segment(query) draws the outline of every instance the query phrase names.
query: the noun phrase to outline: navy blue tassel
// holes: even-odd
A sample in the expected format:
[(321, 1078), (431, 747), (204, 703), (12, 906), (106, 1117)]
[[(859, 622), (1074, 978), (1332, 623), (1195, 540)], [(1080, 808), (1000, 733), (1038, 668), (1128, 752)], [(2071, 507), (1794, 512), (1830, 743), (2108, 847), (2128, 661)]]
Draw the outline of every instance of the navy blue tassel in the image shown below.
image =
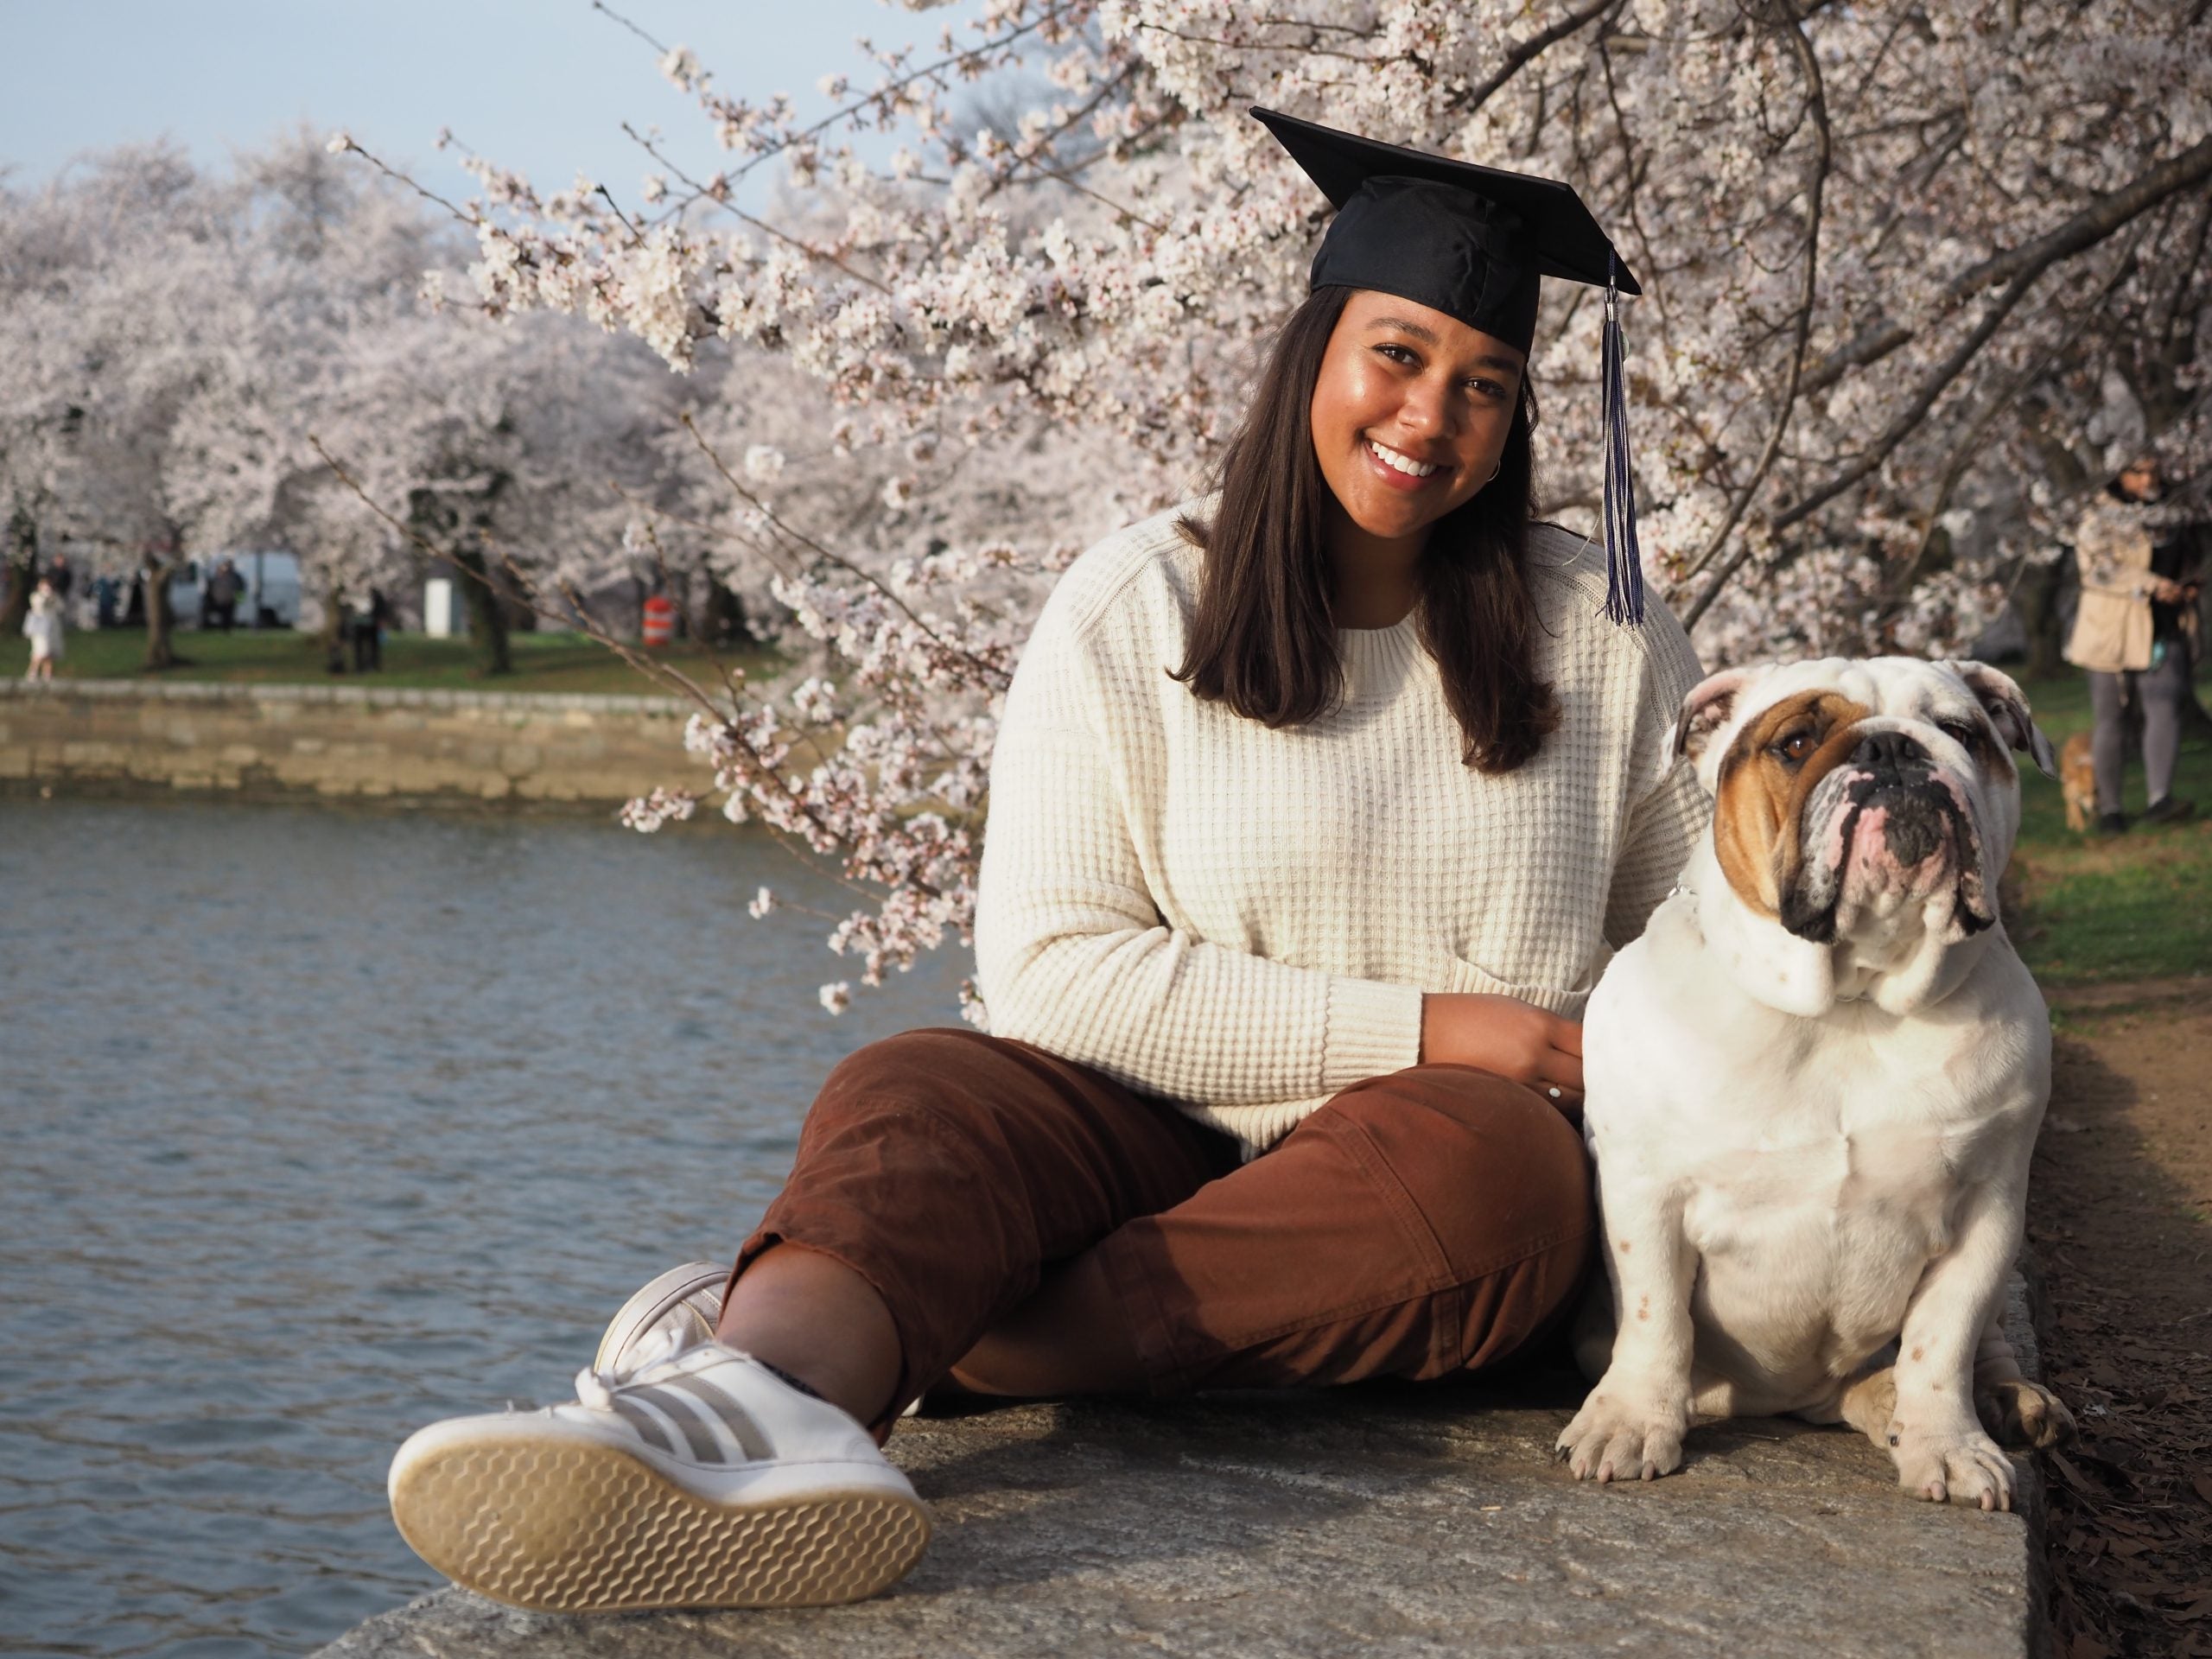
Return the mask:
[(1605, 296), (1601, 351), (1602, 400), (1605, 439), (1603, 510), (1608, 571), (1607, 616), (1618, 626), (1641, 625), (1644, 613), (1644, 593), (1637, 537), (1627, 418), (1624, 338), (1619, 322), (1618, 290), (1609, 283)]

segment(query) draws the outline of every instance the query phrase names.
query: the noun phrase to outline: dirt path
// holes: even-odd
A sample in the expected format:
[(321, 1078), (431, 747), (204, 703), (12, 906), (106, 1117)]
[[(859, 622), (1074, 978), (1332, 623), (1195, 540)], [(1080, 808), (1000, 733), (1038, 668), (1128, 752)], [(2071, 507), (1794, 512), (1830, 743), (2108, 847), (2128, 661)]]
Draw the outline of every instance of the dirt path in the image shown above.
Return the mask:
[(2047, 1274), (2051, 1313), (2045, 1366), (2082, 1428), (2080, 1444), (2050, 1457), (2051, 1554), (2059, 1659), (2177, 1655), (2212, 1659), (2212, 978), (2100, 988), (2053, 997), (2057, 1031), (2053, 1100), (2035, 1159), (2028, 1230)]

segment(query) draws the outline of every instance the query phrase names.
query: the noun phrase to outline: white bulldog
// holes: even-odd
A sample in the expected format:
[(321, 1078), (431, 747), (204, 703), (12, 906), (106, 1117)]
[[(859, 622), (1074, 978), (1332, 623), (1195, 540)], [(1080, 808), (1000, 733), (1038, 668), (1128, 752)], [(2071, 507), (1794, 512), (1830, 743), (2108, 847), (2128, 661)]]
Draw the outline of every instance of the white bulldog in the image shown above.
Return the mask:
[(1643, 937), (1611, 963), (1586, 1013), (1586, 1135), (1597, 1160), (1609, 1293), (1594, 1291), (1576, 1338), (1580, 1363), (1597, 1384), (1557, 1445), (1576, 1478), (1652, 1478), (1675, 1469), (1692, 1423), (1773, 1413), (1853, 1425), (1891, 1452), (1904, 1487), (1923, 1497), (2010, 1508), (2013, 1471), (1987, 1431), (2042, 1446), (2073, 1430), (2063, 1405), (2021, 1376), (2000, 1326), (2002, 1292), (2022, 1235), (2029, 1161), (2050, 1088), (2050, 1034), (2045, 1005), (2000, 925), (1995, 893), (2019, 823), (2016, 749), (2052, 772), (2051, 752), (2014, 682), (1983, 664), (1888, 658), (1758, 667), (1713, 675), (1687, 697), (1675, 740), (1716, 801), (1713, 824)]

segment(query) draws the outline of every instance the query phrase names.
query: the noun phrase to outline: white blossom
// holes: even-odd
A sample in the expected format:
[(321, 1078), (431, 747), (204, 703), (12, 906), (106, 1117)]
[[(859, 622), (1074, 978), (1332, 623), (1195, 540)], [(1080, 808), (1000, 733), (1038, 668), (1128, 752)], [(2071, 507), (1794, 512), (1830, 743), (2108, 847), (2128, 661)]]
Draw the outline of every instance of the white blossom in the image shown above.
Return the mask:
[[(1188, 497), (1236, 425), (1258, 343), (1300, 295), (1325, 206), (1245, 110), (1252, 104), (1574, 183), (1645, 286), (1624, 308), (1645, 576), (1669, 604), (1701, 612), (1694, 639), (1709, 664), (1798, 652), (1961, 650), (2128, 446), (2154, 443), (2183, 478), (2212, 463), (2206, 290), (2174, 278), (2196, 267), (2206, 174), (2157, 194), (2212, 125), (2212, 12), (2123, 0), (1930, 0), (1904, 25), (1885, 6), (1744, 9), (1731, 0), (1638, 0), (1594, 10), (1567, 0), (1375, 0), (1353, 9), (1313, 0), (982, 0), (941, 60), (885, 51), (836, 81), (841, 116), (719, 92), (688, 48), (660, 60), (729, 158), (698, 208), (730, 201), (747, 170), (774, 165), (780, 194), (751, 218), (672, 210), (640, 229), (583, 189), (541, 197), (523, 178), (478, 160), (472, 278), (487, 318), (563, 312), (640, 342), (677, 371), (710, 465), (689, 433), (673, 436), (660, 489), (753, 596), (792, 665), (779, 685), (737, 687), (685, 740), (724, 814), (790, 839), (867, 894), (828, 934), (866, 986), (970, 931), (986, 771), (1007, 678), (1052, 578), (1090, 535)], [(1581, 531), (1593, 526), (1604, 441), (1596, 385), (1597, 310), (1586, 290), (1549, 283), (1533, 359), (1546, 513)], [(2010, 291), (2007, 261), (2113, 202), (2133, 203)], [(1017, 89), (981, 131), (977, 90)], [(890, 129), (899, 149), (879, 168), (863, 136)], [(601, 550), (619, 538), (621, 505), (598, 521)], [(756, 448), (791, 457), (764, 474)]]

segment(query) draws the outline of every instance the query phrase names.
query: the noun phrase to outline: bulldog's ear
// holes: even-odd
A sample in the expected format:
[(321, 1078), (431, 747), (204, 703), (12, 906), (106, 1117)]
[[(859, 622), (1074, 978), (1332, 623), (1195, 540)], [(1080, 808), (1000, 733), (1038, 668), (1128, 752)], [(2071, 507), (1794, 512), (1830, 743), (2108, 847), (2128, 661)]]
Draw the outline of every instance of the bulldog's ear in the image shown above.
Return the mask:
[(1694, 687), (1683, 700), (1675, 730), (1673, 752), (1678, 757), (1688, 756), (1694, 764), (1713, 734), (1732, 719), (1740, 693), (1768, 671), (1768, 664), (1749, 668), (1725, 670), (1712, 675)]
[(1975, 660), (1949, 660), (1944, 664), (1967, 686), (2010, 748), (2030, 755), (2044, 775), (2055, 779), (2059, 776), (2056, 758), (2048, 739), (2033, 721), (2026, 698), (2018, 684), (2003, 671)]

